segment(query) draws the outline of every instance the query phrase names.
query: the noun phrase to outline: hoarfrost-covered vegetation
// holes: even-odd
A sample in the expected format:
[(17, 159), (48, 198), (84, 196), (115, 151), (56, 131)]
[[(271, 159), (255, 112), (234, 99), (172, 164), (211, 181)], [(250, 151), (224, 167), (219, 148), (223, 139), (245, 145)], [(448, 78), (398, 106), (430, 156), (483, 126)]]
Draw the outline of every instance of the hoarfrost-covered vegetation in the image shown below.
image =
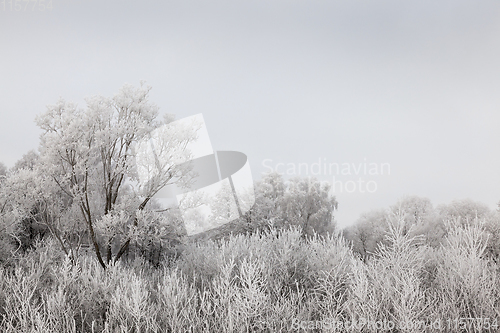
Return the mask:
[[(130, 147), (145, 134), (172, 119), (157, 120), (158, 108), (148, 100), (149, 87), (142, 85), (138, 88), (126, 85), (112, 99), (99, 96), (88, 99), (86, 110), (62, 100), (36, 119), (43, 131), (39, 152), (30, 151), (9, 170), (0, 163), (0, 332), (268, 332), (313, 331), (394, 332), (460, 331), (464, 323), (459, 318), (475, 318), (469, 331), (495, 331), (500, 312), (500, 213), (469, 199), (435, 207), (425, 198), (407, 196), (387, 209), (365, 213), (352, 227), (336, 231), (333, 214), (339, 204), (329, 193), (329, 186), (314, 179), (296, 178), (285, 181), (279, 174), (268, 174), (255, 184), (256, 203), (249, 212), (236, 221), (199, 235), (187, 237), (179, 212), (161, 210), (153, 196), (166, 183), (182, 180), (189, 170), (169, 166), (146, 186), (131, 189), (126, 180), (136, 177)], [(170, 136), (171, 147), (184, 145), (196, 135), (189, 130)], [(391, 328), (376, 326), (383, 322), (392, 324)]]

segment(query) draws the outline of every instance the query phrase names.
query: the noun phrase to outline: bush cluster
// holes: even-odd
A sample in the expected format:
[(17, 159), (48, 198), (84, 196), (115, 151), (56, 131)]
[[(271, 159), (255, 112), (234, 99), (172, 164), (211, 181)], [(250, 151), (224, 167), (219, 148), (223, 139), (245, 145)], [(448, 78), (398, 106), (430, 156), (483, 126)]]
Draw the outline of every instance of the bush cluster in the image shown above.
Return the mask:
[[(400, 332), (411, 322), (421, 326), (409, 330), (416, 332), (433, 331), (427, 325), (440, 322), (444, 331), (455, 332), (457, 318), (489, 318), (492, 325), (500, 313), (500, 283), (499, 266), (485, 255), (487, 240), (480, 226), (456, 226), (450, 230), (442, 248), (427, 247), (418, 237), (412, 237), (393, 227), (386, 235), (387, 241), (380, 246), (375, 255), (365, 262), (355, 254), (342, 238), (337, 236), (304, 238), (299, 227), (288, 230), (233, 236), (226, 240), (194, 243), (185, 246), (179, 258), (173, 262), (154, 266), (139, 257), (128, 263), (120, 261), (104, 270), (90, 254), (81, 256), (74, 262), (51, 241), (40, 242), (13, 265), (0, 269), (0, 332), (254, 332), (327, 331), (334, 325), (358, 324), (336, 331), (369, 332), (385, 331)], [(380, 325), (392, 322), (391, 330)]]

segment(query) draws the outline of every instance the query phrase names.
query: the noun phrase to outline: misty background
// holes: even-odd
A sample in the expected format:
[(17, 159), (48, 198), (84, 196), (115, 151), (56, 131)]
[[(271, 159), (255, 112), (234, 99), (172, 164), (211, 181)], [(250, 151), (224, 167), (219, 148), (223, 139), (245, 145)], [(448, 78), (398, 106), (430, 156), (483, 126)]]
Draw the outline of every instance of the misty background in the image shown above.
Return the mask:
[(199, 113), (203, 114), (214, 149), (242, 151), (249, 157), (254, 179), (258, 180), (268, 165), (305, 163), (310, 166), (319, 160), (337, 164), (390, 163), (390, 175), (332, 175), (325, 172), (315, 177), (325, 181), (374, 181), (378, 187), (374, 193), (335, 191), (340, 206), (335, 216), (340, 227), (352, 224), (363, 212), (392, 205), (403, 195), (427, 196), (434, 204), (447, 203), (455, 199), (471, 198), (494, 208), (500, 197), (499, 121), (500, 117), (500, 1), (317, 1), (313, 0), (195, 1), (156, 1), (52, 1), (52, 10), (14, 10), (0, 3), (0, 160), (10, 167), (29, 150), (38, 148), (40, 131), (33, 119), (61, 97), (85, 107), (84, 97), (100, 94), (112, 97), (125, 82), (138, 86), (141, 79), (152, 85), (151, 100), (159, 106), (161, 113), (174, 113), (178, 119)]

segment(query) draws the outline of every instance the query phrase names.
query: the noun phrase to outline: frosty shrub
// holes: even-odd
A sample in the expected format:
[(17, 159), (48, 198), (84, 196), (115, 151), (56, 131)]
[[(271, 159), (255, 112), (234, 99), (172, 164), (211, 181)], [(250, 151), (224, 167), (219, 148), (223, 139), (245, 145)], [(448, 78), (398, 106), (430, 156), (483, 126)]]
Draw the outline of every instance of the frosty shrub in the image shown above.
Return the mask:
[[(438, 250), (425, 245), (422, 238), (403, 231), (396, 218), (388, 228), (386, 240), (366, 262), (354, 254), (343, 238), (334, 236), (303, 238), (301, 228), (279, 231), (275, 229), (247, 236), (237, 235), (222, 241), (202, 241), (186, 245), (177, 261), (154, 266), (140, 257), (128, 262), (111, 263), (105, 270), (90, 254), (79, 256), (75, 262), (50, 240), (38, 242), (34, 249), (21, 255), (12, 267), (0, 269), (0, 332), (277, 332), (304, 331), (299, 327), (315, 327), (309, 331), (327, 332), (332, 323), (365, 322), (389, 322), (400, 328), (408, 323), (427, 323), (438, 320), (445, 324), (448, 318), (473, 317), (489, 318), (492, 323), (500, 314), (498, 266), (484, 254), (489, 235), (480, 224), (450, 228), (445, 242)], [(369, 332), (385, 331), (368, 325), (336, 331)], [(392, 332), (427, 332), (424, 327), (409, 330), (393, 328)]]

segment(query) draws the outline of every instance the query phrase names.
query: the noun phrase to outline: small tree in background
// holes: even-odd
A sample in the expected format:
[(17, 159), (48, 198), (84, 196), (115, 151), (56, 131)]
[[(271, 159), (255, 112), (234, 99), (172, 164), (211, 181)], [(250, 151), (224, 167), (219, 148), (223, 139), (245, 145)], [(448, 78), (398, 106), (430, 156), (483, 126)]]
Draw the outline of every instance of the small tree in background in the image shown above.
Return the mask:
[[(24, 218), (21, 223), (19, 236), (22, 244), (22, 249), (25, 250), (31, 247), (38, 240), (43, 238), (46, 234), (50, 233), (50, 228), (47, 223), (48, 216), (46, 211), (44, 211), (43, 204), (40, 200), (41, 197), (32, 198), (32, 206), (30, 214)], [(39, 174), (38, 170), (39, 162), (39, 154), (34, 150), (30, 150), (20, 158), (10, 170), (11, 175), (19, 175), (21, 174), (34, 176), (35, 174)], [(50, 192), (47, 198), (52, 202), (57, 202), (56, 197), (60, 198), (61, 193), (51, 192), (53, 188), (45, 186), (43, 189), (44, 193)], [(39, 184), (32, 183), (30, 186), (34, 185), (39, 186)]]
[(0, 178), (5, 177), (7, 174), (8, 169), (1, 161), (0, 163)]
[(10, 203), (6, 182), (7, 184), (7, 167), (0, 161), (0, 264), (5, 264), (12, 255), (13, 247), (13, 238), (17, 233), (17, 221), (12, 221), (11, 208), (11, 201)]
[(263, 177), (261, 181), (255, 183), (255, 204), (248, 214), (250, 222), (254, 228), (265, 228), (271, 225), (280, 228), (286, 228), (293, 225), (299, 227), (302, 231), (303, 236), (309, 236), (315, 233), (322, 234), (333, 233), (335, 230), (335, 225), (333, 213), (338, 208), (338, 203), (335, 197), (330, 195), (330, 185), (327, 183), (322, 183), (316, 179), (312, 178), (294, 178), (285, 182), (279, 173), (269, 173)]
[(383, 210), (376, 210), (363, 214), (356, 222), (353, 226), (346, 228), (343, 234), (345, 238), (351, 242), (354, 251), (358, 253), (363, 261), (366, 262), (369, 257), (376, 252), (379, 245), (384, 242), (386, 232), (388, 231), (387, 211)]
[(470, 199), (464, 199), (462, 200), (455, 200), (448, 204), (438, 206), (437, 210), (438, 210), (441, 219), (450, 223), (465, 226), (474, 223), (474, 221), (480, 220), (488, 217), (491, 213), (490, 209), (485, 205), (481, 203), (474, 201)]
[(67, 216), (68, 208), (69, 203), (65, 199), (56, 184), (49, 177), (44, 177), (42, 172), (36, 167), (32, 170), (22, 168), (10, 173), (6, 179), (1, 189), (2, 195), (2, 205), (1, 216), (7, 223), (15, 227), (15, 238), (20, 248), (25, 249), (33, 244), (36, 240), (37, 236), (41, 236), (48, 231), (50, 232), (59, 243), (62, 249), (66, 254), (70, 254), (71, 250), (71, 244), (65, 241), (65, 234), (72, 234), (78, 232), (74, 225), (69, 225), (68, 222), (74, 222), (74, 218)]
[(333, 233), (335, 229), (333, 213), (338, 207), (338, 203), (335, 197), (330, 196), (330, 184), (321, 182), (314, 178), (294, 178), (287, 182), (284, 195), (281, 201), (280, 206), (284, 223), (288, 223), (292, 225), (296, 225), (301, 228), (303, 237), (310, 236), (315, 232), (320, 234)]
[(272, 224), (276, 223), (281, 219), (280, 212), (280, 203), (284, 195), (285, 189), (285, 185), (282, 176), (277, 173), (269, 173), (264, 175), (260, 181), (256, 181), (254, 186), (255, 192), (255, 204), (247, 214), (249, 226), (250, 230), (267, 229), (271, 223)]
[(32, 150), (31, 150), (27, 152), (27, 153), (23, 155), (21, 159), (17, 161), (11, 171), (14, 172), (18, 170), (23, 169), (33, 170), (38, 163), (39, 161), (39, 155), (36, 151)]
[(409, 231), (411, 227), (424, 224), (431, 218), (434, 213), (434, 209), (432, 203), (428, 198), (424, 198), (416, 196), (406, 196), (398, 201), (396, 204), (390, 207), (390, 212), (391, 214), (400, 216), (400, 219), (396, 219), (397, 223), (402, 223), (402, 231), (404, 235)]

